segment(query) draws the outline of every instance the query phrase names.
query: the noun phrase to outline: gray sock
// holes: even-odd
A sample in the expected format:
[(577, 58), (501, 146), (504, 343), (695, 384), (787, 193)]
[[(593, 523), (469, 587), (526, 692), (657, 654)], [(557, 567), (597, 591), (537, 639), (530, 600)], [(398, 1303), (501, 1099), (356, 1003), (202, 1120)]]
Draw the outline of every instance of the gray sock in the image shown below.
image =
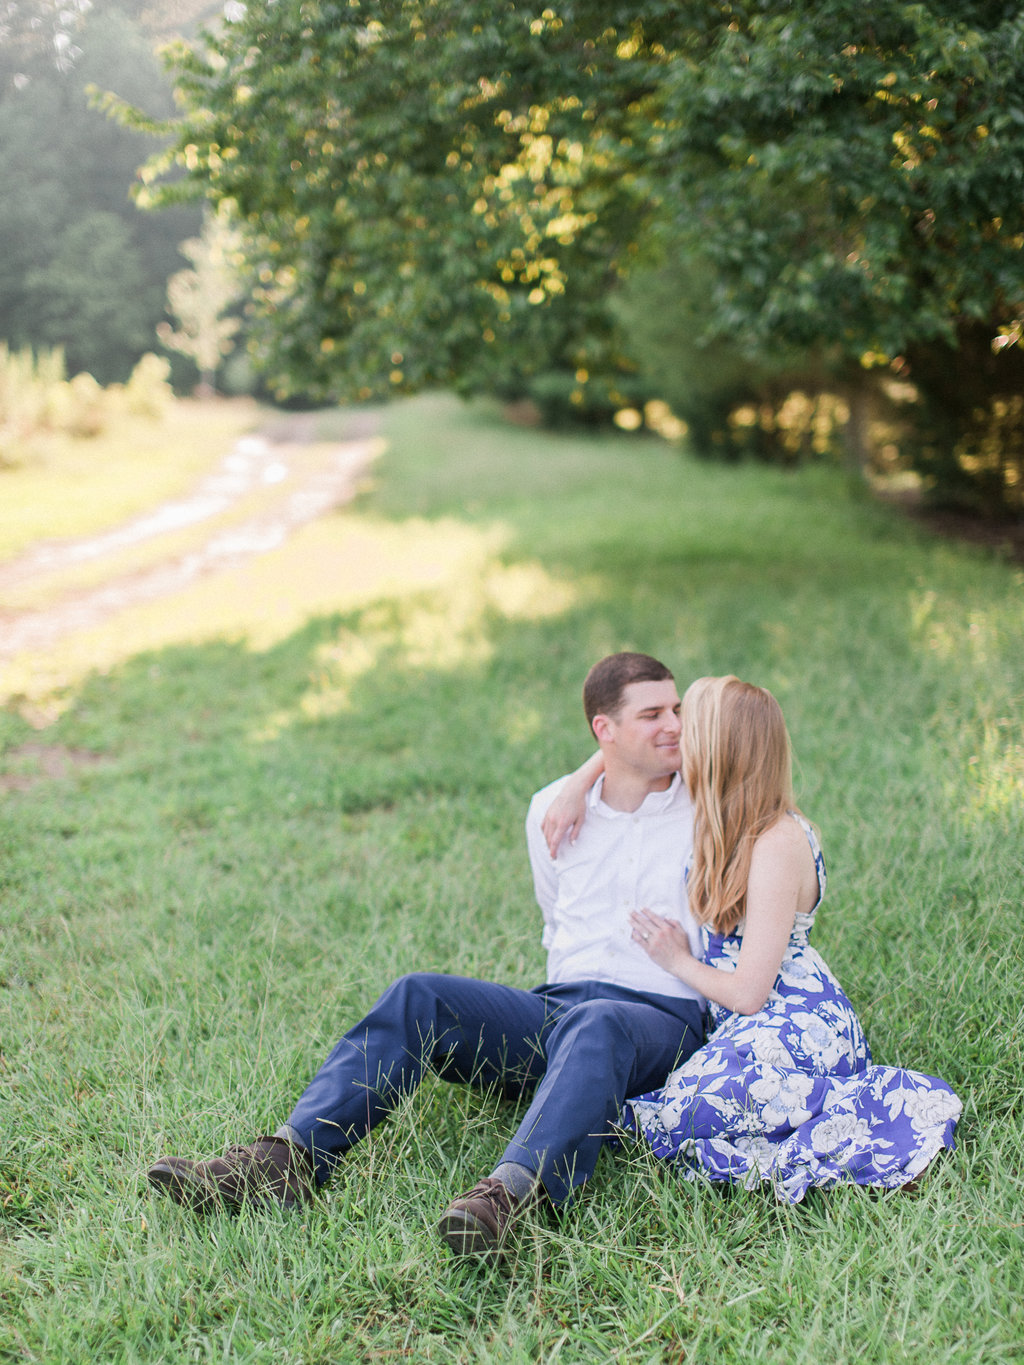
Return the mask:
[(282, 1138), (304, 1150), (308, 1150), (305, 1143), (301, 1139), (296, 1131), (287, 1122), (277, 1129), (273, 1136), (278, 1138)]
[(514, 1162), (501, 1162), (492, 1173), (492, 1178), (498, 1179), (515, 1198), (522, 1201), (530, 1197), (538, 1185), (538, 1176), (533, 1170)]

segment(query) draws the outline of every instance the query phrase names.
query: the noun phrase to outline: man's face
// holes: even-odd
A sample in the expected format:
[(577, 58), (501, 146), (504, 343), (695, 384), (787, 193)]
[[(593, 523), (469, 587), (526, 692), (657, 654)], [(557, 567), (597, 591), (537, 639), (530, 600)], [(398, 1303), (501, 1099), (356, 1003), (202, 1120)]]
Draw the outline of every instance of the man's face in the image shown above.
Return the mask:
[(681, 703), (673, 680), (633, 682), (625, 688), (622, 705), (615, 716), (605, 715), (595, 717), (594, 729), (603, 750), (607, 767), (630, 771), (649, 780), (669, 777), (680, 768)]

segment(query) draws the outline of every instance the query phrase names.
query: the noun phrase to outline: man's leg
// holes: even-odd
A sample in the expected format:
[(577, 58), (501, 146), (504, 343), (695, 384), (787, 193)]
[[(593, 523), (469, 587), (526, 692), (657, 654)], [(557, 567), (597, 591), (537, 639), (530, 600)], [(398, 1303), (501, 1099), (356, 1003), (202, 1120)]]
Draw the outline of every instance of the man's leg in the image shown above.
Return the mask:
[[(621, 992), (572, 1004), (556, 1020), (547, 1037), (547, 1065), (527, 1112), (495, 1172), (446, 1209), (438, 1229), (457, 1254), (496, 1256), (528, 1193), (503, 1175), (507, 1166), (536, 1173), (534, 1180), (556, 1205), (592, 1174), (601, 1146), (610, 1135), (625, 1099), (661, 1083), (673, 1068), (703, 1042), (703, 1014), (695, 1002)], [(505, 1189), (514, 1195), (510, 1204)]]
[(370, 1131), (404, 1095), (414, 1090), (428, 1067), (450, 1080), (484, 1085), (498, 1083), (516, 1092), (533, 1084), (544, 1070), (543, 1039), (561, 1005), (549, 1006), (541, 994), (462, 977), (418, 972), (399, 979), (384, 992), (365, 1018), (339, 1041), (300, 1099), (287, 1122), (275, 1135), (211, 1160), (163, 1157), (149, 1171), (150, 1182), (201, 1212), (222, 1202), (232, 1206), (251, 1200), (289, 1204), (309, 1198), (313, 1185), (326, 1180), (343, 1152)]
[(476, 979), (428, 973), (415, 973), (399, 979), (388, 988), (365, 1017), (339, 1041), (304, 1092), (287, 1121), (287, 1131), (313, 1155), (319, 1183), (326, 1179), (342, 1154), (386, 1116), (402, 1096), (412, 1093), (428, 1069), (451, 1081), (481, 1085), (498, 1084), (517, 1092), (534, 1083), (544, 1070), (543, 1035), (552, 1026), (552, 1009), (539, 994)]
[(702, 1014), (695, 1002), (663, 999), (656, 1004), (639, 997), (632, 999), (592, 999), (574, 1006), (562, 1015), (549, 1034), (545, 1074), (503, 1158), (536, 1169), (550, 1199), (558, 1204), (593, 1173), (601, 1146), (610, 1135), (626, 1098), (662, 1083), (671, 1070), (703, 1043)]

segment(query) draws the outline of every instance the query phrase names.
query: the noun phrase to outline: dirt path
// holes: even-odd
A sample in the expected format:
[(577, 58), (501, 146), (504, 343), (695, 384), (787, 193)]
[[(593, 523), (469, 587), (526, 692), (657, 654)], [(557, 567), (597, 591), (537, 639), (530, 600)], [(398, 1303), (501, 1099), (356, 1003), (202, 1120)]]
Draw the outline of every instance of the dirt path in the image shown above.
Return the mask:
[[(94, 626), (127, 607), (177, 593), (197, 579), (277, 548), (298, 528), (351, 500), (382, 445), (377, 436), (379, 414), (369, 411), (352, 414), (342, 442), (316, 443), (315, 414), (282, 415), (257, 435), (242, 436), (214, 470), (186, 497), (166, 502), (117, 527), (86, 539), (42, 544), (0, 567), (0, 662), (28, 651), (45, 650), (72, 633)], [(27, 592), (43, 592), (47, 605), (19, 610), (16, 599)], [(144, 557), (144, 567), (130, 564), (133, 555)]]

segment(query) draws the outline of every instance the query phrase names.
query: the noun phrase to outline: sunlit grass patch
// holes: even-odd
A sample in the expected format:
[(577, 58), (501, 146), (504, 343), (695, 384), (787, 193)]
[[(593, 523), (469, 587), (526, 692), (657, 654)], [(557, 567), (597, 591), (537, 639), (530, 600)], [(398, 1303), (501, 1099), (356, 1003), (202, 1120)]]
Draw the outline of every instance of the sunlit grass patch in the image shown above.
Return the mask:
[[(575, 600), (576, 590), (534, 562), (504, 564), (501, 554), (511, 535), (499, 525), (474, 526), (451, 517), (388, 522), (364, 513), (341, 513), (300, 528), (275, 550), (249, 557), (236, 566), (203, 576), (178, 592), (116, 611), (97, 625), (75, 631), (49, 649), (27, 652), (0, 667), (0, 696), (24, 699), (21, 705), (67, 706), (79, 681), (93, 671), (104, 672), (136, 654), (178, 644), (198, 644), (219, 639), (243, 640), (250, 649), (265, 650), (297, 630), (310, 618), (382, 604), (362, 622), (357, 637), (342, 632), (335, 641), (318, 649), (310, 682), (296, 713), (325, 714), (345, 704), (347, 681), (375, 667), (383, 649), (395, 648), (406, 665), (451, 667), (490, 655), (489, 618), (533, 619), (562, 612)], [(394, 603), (404, 604), (396, 617)]]
[(337, 444), (312, 443), (272, 446), (273, 461), (265, 472), (271, 477), (256, 479), (238, 496), (219, 505), (216, 491), (234, 459), (231, 446), (220, 446), (200, 482), (182, 491), (185, 497), (142, 509), (141, 518), (91, 539), (80, 556), (59, 558), (53, 568), (41, 564), (9, 586), (0, 580), (0, 609), (11, 612), (35, 611), (117, 580), (140, 575), (165, 562), (180, 563), (187, 568), (193, 557), (202, 561), (206, 544), (212, 537), (222, 559), (243, 552), (248, 544), (261, 547), (272, 538), (283, 540), (301, 514), (301, 501), (330, 473), (338, 452)]
[(51, 436), (43, 454), (0, 473), (0, 561), (8, 559), (35, 542), (94, 534), (189, 488), (242, 435), (260, 424), (262, 411), (253, 401), (233, 399), (207, 403), (179, 399), (162, 419), (123, 414), (109, 430), (96, 439)]

